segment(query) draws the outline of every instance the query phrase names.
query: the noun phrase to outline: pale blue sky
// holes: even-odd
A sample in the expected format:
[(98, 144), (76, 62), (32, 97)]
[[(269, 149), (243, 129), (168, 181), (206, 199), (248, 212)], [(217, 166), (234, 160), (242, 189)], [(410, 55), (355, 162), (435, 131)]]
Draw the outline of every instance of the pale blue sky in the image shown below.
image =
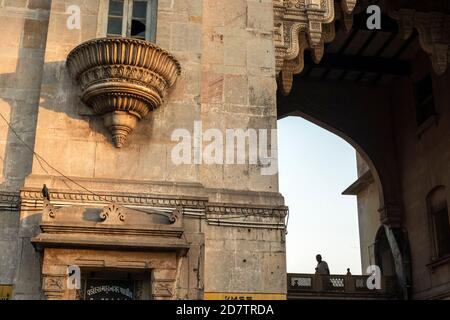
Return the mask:
[(287, 240), (287, 264), (288, 272), (295, 273), (314, 273), (316, 264), (315, 255), (320, 252), (327, 263), (332, 274), (345, 274), (348, 267), (354, 275), (361, 273), (357, 210), (356, 196), (341, 196), (342, 192), (357, 179), (355, 150), (352, 146), (337, 136), (299, 117), (290, 117), (278, 121), (280, 191), (283, 195), (290, 211)]

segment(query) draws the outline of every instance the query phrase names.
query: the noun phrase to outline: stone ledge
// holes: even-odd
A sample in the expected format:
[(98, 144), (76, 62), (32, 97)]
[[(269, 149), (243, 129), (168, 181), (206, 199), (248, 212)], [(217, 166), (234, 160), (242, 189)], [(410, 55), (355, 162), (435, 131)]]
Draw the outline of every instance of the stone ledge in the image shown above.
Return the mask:
[(151, 251), (160, 252), (175, 251), (180, 255), (184, 256), (189, 249), (189, 245), (182, 239), (177, 239), (159, 238), (155, 237), (147, 239), (142, 239), (142, 237), (113, 237), (109, 235), (105, 236), (101, 235), (91, 235), (87, 238), (80, 234), (41, 234), (31, 240), (33, 244), (39, 250), (43, 248), (77, 248), (104, 249), (134, 251)]
[(21, 201), (19, 192), (0, 192), (0, 210), (5, 211), (19, 211)]

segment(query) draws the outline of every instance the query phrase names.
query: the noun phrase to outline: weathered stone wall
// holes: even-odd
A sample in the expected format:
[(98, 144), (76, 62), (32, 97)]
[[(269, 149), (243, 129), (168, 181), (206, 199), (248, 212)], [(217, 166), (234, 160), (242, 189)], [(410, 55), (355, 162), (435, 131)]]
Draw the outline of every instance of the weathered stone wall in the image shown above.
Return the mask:
[[(239, 0), (227, 1), (213, 0), (203, 2), (203, 44), (200, 99), (201, 105), (201, 119), (205, 128), (217, 128), (223, 131), (228, 128), (276, 129), (276, 90), (273, 36), (273, 18), (272, 1), (245, 1)], [(236, 227), (209, 226), (206, 230), (205, 255), (205, 293), (224, 292), (275, 293), (282, 294), (286, 292), (284, 231)], [(200, 167), (200, 180), (206, 187), (216, 188), (274, 192), (278, 191), (278, 175), (262, 176), (259, 165), (204, 165)], [(211, 201), (218, 201), (276, 205), (281, 204), (275, 196), (262, 196), (240, 193), (240, 200), (235, 196), (224, 197), (223, 192), (218, 191)]]
[(0, 192), (0, 252), (2, 253), (0, 256), (0, 285), (12, 285), (14, 282), (15, 271), (17, 267), (17, 261), (20, 242), (18, 239), (19, 221), (19, 198), (17, 194), (12, 193)]
[(422, 53), (416, 59), (415, 68), (412, 80), (404, 80), (398, 81), (393, 89), (393, 98), (397, 151), (399, 163), (404, 210), (404, 224), (408, 231), (412, 257), (413, 285), (414, 298), (427, 298), (436, 297), (445, 292), (449, 292), (450, 267), (448, 263), (431, 270), (427, 266), (431, 261), (432, 249), (426, 198), (430, 191), (437, 186), (442, 185), (447, 186), (447, 202), (450, 203), (450, 148), (450, 95), (449, 89), (450, 79), (450, 71), (440, 77), (433, 74), (434, 95), (437, 114), (437, 122), (433, 122), (424, 130), (419, 130), (416, 125), (415, 103), (412, 86), (412, 81), (417, 80), (431, 70), (428, 57)]
[[(403, 201), (403, 224), (407, 231), (411, 247), (412, 267), (413, 298), (420, 299), (442, 297), (449, 293), (448, 280), (450, 276), (450, 264), (444, 264), (433, 269), (427, 266), (432, 262), (432, 237), (426, 199), (429, 192), (439, 185), (450, 186), (450, 169), (449, 164), (450, 152), (448, 148), (450, 141), (450, 96), (447, 89), (450, 81), (449, 72), (441, 77), (433, 75), (434, 94), (436, 106), (437, 117), (420, 127), (416, 125), (415, 99), (413, 89), (413, 82), (418, 80), (431, 71), (430, 59), (421, 51), (414, 61), (414, 71), (411, 79), (405, 78), (399, 79), (391, 89), (394, 125), (393, 125), (401, 184), (401, 193)], [(378, 190), (375, 183), (372, 183), (358, 194), (358, 209), (362, 263), (363, 271), (369, 262), (369, 253), (366, 248), (374, 242), (379, 223), (378, 218), (379, 201)], [(358, 175), (363, 174), (367, 167), (358, 160)], [(450, 193), (447, 198), (450, 204)]]
[[(194, 121), (202, 121), (204, 130), (211, 128), (222, 129), (224, 133), (226, 128), (276, 128), (276, 112), (275, 97), (276, 89), (272, 32), (272, 18), (271, 1), (207, 1), (159, 1), (157, 43), (171, 52), (181, 61), (183, 72), (169, 96), (167, 103), (143, 120), (131, 135), (127, 146), (119, 151), (112, 145), (108, 133), (102, 124), (102, 120), (92, 114), (79, 100), (77, 87), (69, 76), (65, 67), (65, 60), (69, 51), (83, 41), (101, 35), (103, 12), (98, 12), (103, 1), (69, 1), (55, 0), (52, 6), (40, 106), (36, 150), (53, 165), (66, 175), (91, 179), (115, 179), (149, 181), (201, 182), (205, 187), (246, 190), (277, 192), (277, 175), (262, 177), (258, 165), (216, 165), (174, 165), (170, 158), (172, 147), (177, 143), (170, 140), (174, 129), (185, 128), (193, 132)], [(65, 8), (69, 4), (80, 4), (82, 16), (82, 30), (67, 30)], [(83, 153), (83, 162), (74, 156), (70, 161), (60, 155)], [(35, 161), (33, 175), (47, 174)]]
[[(101, 118), (80, 102), (78, 87), (69, 75), (65, 64), (68, 53), (81, 42), (105, 35), (106, 0), (52, 0), (46, 40), (40, 32), (28, 41), (40, 48), (19, 57), (27, 57), (24, 61), (31, 64), (30, 69), (3, 71), (23, 78), (24, 83), (33, 82), (29, 92), (19, 91), (21, 85), (5, 79), (11, 91), (31, 99), (29, 107), (35, 113), (25, 112), (19, 114), (21, 123), (36, 151), (57, 171), (28, 154), (19, 160), (27, 162), (5, 171), (18, 170), (21, 184), (14, 182), (17, 189), (26, 178), (25, 189), (42, 188), (43, 182), (52, 190), (80, 190), (84, 188), (97, 192), (119, 193), (128, 195), (145, 194), (185, 197), (199, 196), (207, 198), (210, 202), (275, 207), (283, 204), (283, 199), (278, 193), (278, 175), (262, 176), (260, 165), (175, 165), (171, 160), (171, 151), (177, 142), (170, 141), (173, 129), (184, 128), (193, 133), (194, 121), (202, 121), (203, 129), (270, 129), (276, 129), (276, 100), (275, 61), (272, 35), (273, 19), (272, 1), (240, 0), (227, 1), (179, 0), (159, 0), (158, 13), (157, 43), (172, 53), (182, 64), (182, 73), (163, 105), (140, 122), (122, 149), (115, 148)], [(283, 218), (263, 218), (245, 217), (244, 223), (228, 223), (227, 227), (211, 225), (206, 216), (186, 219), (185, 235), (192, 246), (181, 267), (182, 275), (178, 281), (179, 296), (183, 298), (203, 298), (203, 292), (243, 292), (284, 294), (286, 290), (285, 253), (283, 231), (276, 229), (283, 225)], [(21, 242), (14, 292), (15, 298), (41, 298), (41, 255), (30, 245), (30, 239), (39, 232), (40, 213), (36, 208), (29, 210), (23, 208), (20, 214), (20, 236)], [(78, 5), (81, 9), (81, 29), (68, 30), (66, 24), (68, 16), (65, 12), (69, 5)], [(38, 3), (50, 5), (50, 1), (29, 1), (19, 1), (29, 7)], [(3, 9), (9, 15), (12, 9), (5, 5), (11, 1), (3, 0)], [(10, 48), (20, 43), (18, 34), (10, 43)], [(19, 143), (11, 144), (19, 153), (25, 150)], [(26, 59), (39, 55), (41, 60), (31, 62)], [(71, 178), (76, 184), (60, 176), (60, 172)], [(45, 16), (45, 10), (38, 10), (37, 17)], [(0, 162), (4, 169), (10, 163), (5, 160)], [(4, 155), (14, 154), (14, 149), (4, 151)], [(0, 62), (2, 68), (10, 67)], [(32, 33), (40, 29), (32, 27)]]
[[(24, 185), (24, 180), (31, 171), (32, 163), (32, 152), (21, 144), (13, 131), (17, 133), (23, 141), (33, 148), (34, 144), (41, 82), (50, 7), (50, 0), (1, 0), (0, 5), (0, 28), (2, 35), (2, 40), (0, 44), (0, 112), (11, 125), (11, 129), (4, 120), (0, 118), (0, 253), (0, 284), (10, 285), (14, 283), (22, 250), (28, 253), (32, 248), (28, 241), (23, 241), (19, 234), (18, 190)], [(16, 298), (22, 298), (19, 293)]]
[[(378, 211), (380, 207), (378, 187), (374, 181), (372, 181), (361, 190), (357, 195), (358, 216), (359, 236), (360, 240), (361, 260), (362, 271), (364, 275), (368, 266), (375, 264), (374, 249), (374, 244), (377, 232), (381, 225), (380, 220), (380, 214)], [(358, 177), (360, 177), (370, 169), (362, 157), (357, 152), (357, 161)]]
[[(42, 67), (45, 49), (50, 1), (19, 1), (3, 0), (0, 4), (0, 12), (2, 35), (2, 40), (0, 44), (0, 111), (23, 141), (33, 147), (34, 142), (37, 114), (42, 73)], [(17, 191), (23, 184), (25, 177), (31, 172), (32, 156), (31, 151), (23, 147), (13, 132), (6, 124), (3, 119), (0, 119), (0, 154), (2, 161), (0, 161), (0, 190)]]

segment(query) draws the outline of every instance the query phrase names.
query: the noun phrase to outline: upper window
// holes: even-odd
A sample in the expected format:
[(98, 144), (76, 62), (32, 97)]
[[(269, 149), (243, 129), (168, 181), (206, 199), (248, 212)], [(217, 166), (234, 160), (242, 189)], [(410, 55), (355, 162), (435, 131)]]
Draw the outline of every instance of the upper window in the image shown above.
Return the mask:
[(432, 78), (431, 74), (429, 74), (414, 84), (415, 99), (416, 105), (416, 117), (418, 126), (422, 125), (428, 119), (435, 114), (435, 104), (433, 92), (433, 85)]
[(107, 31), (107, 36), (116, 36), (131, 37), (139, 39), (147, 40), (152, 42), (156, 42), (156, 31), (157, 9), (157, 0), (109, 0), (108, 22)]
[(432, 239), (434, 250), (434, 254), (435, 258), (440, 258), (445, 256), (450, 255), (450, 232), (449, 215), (447, 203), (446, 198), (446, 191), (445, 187), (441, 186), (433, 190), (428, 196), (428, 203), (430, 214), (431, 221)]

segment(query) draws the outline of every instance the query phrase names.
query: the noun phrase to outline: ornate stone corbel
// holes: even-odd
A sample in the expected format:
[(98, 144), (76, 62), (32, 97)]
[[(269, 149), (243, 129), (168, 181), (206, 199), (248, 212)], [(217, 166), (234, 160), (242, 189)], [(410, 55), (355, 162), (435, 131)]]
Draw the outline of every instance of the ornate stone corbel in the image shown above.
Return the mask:
[[(274, 27), (276, 59), (276, 70), (278, 77), (279, 88), (284, 95), (289, 94), (292, 88), (293, 76), (301, 72), (304, 66), (304, 51), (307, 50), (311, 51), (313, 61), (319, 63), (323, 57), (325, 43), (331, 42), (335, 37), (334, 21), (336, 17), (335, 12), (335, 0), (274, 0)], [(357, 0), (342, 0), (342, 15), (346, 14), (349, 15), (353, 12)]]
[(352, 14), (354, 10), (357, 3), (357, 0), (342, 0), (341, 3), (342, 10), (347, 14)]
[(180, 219), (181, 215), (182, 215), (183, 209), (181, 206), (177, 206), (171, 214), (169, 214), (169, 220), (172, 224), (176, 222)]
[(343, 2), (337, 3), (335, 5), (335, 13), (336, 15), (335, 20), (340, 20), (346, 32), (348, 32), (352, 29), (353, 25), (353, 13), (356, 3), (356, 1), (354, 1), (355, 5), (349, 5), (351, 4), (344, 5), (345, 1), (341, 1)]
[(104, 222), (116, 224), (125, 222), (125, 214), (121, 208), (121, 207), (115, 204), (110, 204), (110, 205), (104, 208), (100, 214), (100, 217)]
[(399, 9), (398, 16), (401, 34), (404, 39), (408, 39), (412, 34), (414, 29), (418, 31), (421, 48), (430, 56), (433, 68), (436, 74), (441, 75), (447, 71), (450, 60), (450, 51), (449, 47), (450, 39), (450, 15), (446, 15), (442, 13), (432, 12), (417, 12), (411, 9)]

